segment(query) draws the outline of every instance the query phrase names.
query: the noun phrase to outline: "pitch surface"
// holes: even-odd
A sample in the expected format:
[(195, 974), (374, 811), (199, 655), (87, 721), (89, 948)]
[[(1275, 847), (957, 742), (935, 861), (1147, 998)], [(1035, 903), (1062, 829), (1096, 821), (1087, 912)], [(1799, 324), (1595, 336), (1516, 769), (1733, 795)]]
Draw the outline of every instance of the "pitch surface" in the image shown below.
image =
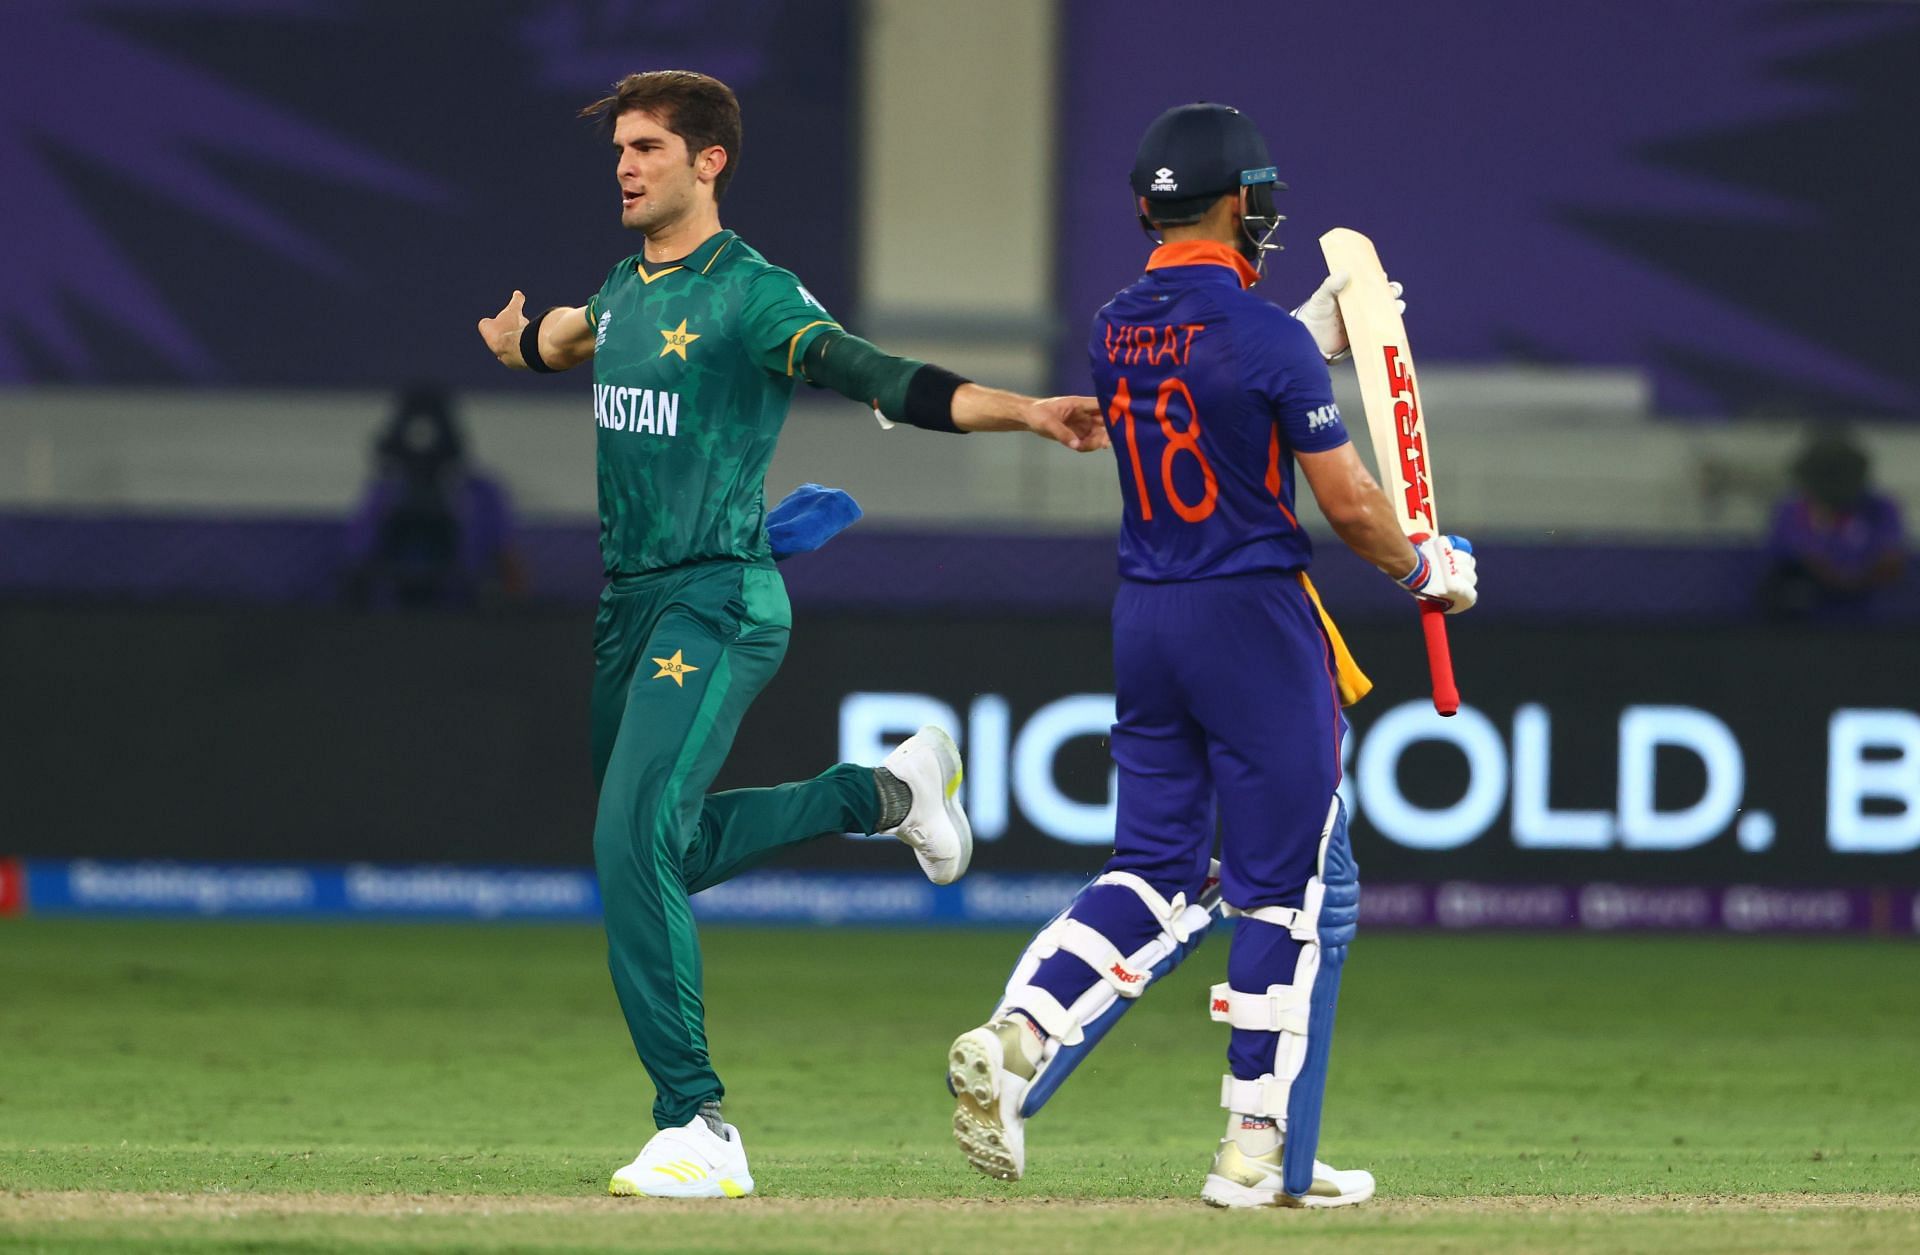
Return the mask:
[(1351, 1214), (1219, 1215), (1195, 1199), (1221, 1120), (1216, 1101), (1225, 1032), (1205, 1019), (1203, 993), (1225, 962), (1216, 941), (1133, 1011), (1031, 1130), (1029, 1178), (1009, 1187), (968, 1171), (949, 1142), (940, 1060), (947, 1041), (985, 1012), (1022, 938), (1009, 934), (710, 930), (706, 939), (710, 1036), (763, 1193), (756, 1200), (706, 1207), (603, 1198), (605, 1179), (650, 1133), (650, 1090), (627, 1045), (592, 931), (581, 928), (25, 921), (0, 925), (0, 1242), (35, 1249), (214, 1249), (259, 1243), (397, 1249), (959, 1250), (1003, 1240), (1114, 1252), (1241, 1240), (1280, 1226), (1297, 1250), (1357, 1241), (1368, 1249), (1900, 1250), (1920, 1247), (1920, 1090), (1910, 1079), (1920, 1028), (1920, 951), (1908, 944), (1594, 938), (1361, 936), (1344, 987), (1323, 1158), (1376, 1172), (1382, 1199)]

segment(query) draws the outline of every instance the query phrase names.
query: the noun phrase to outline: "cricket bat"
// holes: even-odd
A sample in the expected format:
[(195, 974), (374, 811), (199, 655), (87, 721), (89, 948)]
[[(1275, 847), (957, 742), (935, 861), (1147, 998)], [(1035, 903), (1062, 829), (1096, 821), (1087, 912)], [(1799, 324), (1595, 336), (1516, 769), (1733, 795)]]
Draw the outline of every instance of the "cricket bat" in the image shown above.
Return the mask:
[[(1319, 238), (1329, 273), (1345, 270), (1351, 281), (1337, 297), (1350, 344), (1382, 485), (1405, 535), (1440, 537), (1431, 474), (1430, 443), (1406, 331), (1372, 240), (1348, 228), (1335, 228)], [(1427, 649), (1435, 709), (1443, 716), (1454, 716), (1459, 706), (1443, 609), (1425, 601), (1419, 603)], [(1434, 575), (1444, 589), (1445, 570)]]

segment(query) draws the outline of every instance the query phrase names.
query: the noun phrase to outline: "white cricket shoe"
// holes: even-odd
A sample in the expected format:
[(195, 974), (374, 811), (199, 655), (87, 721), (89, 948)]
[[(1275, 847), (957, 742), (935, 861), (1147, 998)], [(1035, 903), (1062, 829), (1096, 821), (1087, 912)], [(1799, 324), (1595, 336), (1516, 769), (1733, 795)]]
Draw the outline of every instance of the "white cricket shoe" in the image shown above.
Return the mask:
[(614, 1196), (646, 1196), (680, 1198), (713, 1197), (741, 1198), (753, 1193), (754, 1186), (738, 1129), (730, 1124), (724, 1125), (727, 1135), (724, 1139), (712, 1132), (705, 1120), (697, 1116), (686, 1125), (661, 1130), (652, 1137), (633, 1162), (613, 1173), (607, 1191)]
[(1371, 1174), (1363, 1170), (1337, 1170), (1315, 1160), (1312, 1185), (1305, 1196), (1291, 1196), (1282, 1191), (1281, 1145), (1264, 1155), (1248, 1155), (1230, 1138), (1223, 1138), (1200, 1197), (1214, 1207), (1231, 1208), (1273, 1207), (1318, 1208), (1346, 1206), (1364, 1202), (1375, 1194), (1375, 1181)]
[(948, 1083), (956, 1101), (953, 1125), (955, 1140), (971, 1164), (982, 1173), (1007, 1181), (1019, 1180), (1024, 1173), (1024, 1120), (1020, 1108), (1036, 1069), (1027, 1052), (1037, 1053), (1037, 1043), (1027, 1046), (1033, 1032), (1018, 1015), (995, 1020), (961, 1035), (951, 1045), (948, 1058)]
[(950, 736), (941, 728), (930, 725), (922, 728), (887, 756), (882, 766), (911, 789), (911, 804), (905, 821), (882, 835), (895, 835), (912, 849), (925, 875), (935, 884), (950, 884), (964, 875), (970, 863), (973, 841), (970, 824), (956, 797), (963, 777), (960, 753)]

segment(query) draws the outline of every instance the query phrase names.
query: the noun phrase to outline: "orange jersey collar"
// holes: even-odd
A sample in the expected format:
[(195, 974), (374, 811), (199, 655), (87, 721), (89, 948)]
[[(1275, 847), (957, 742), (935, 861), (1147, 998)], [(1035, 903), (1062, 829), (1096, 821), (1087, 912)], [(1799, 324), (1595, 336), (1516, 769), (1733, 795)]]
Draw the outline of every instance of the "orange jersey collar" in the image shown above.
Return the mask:
[(1233, 247), (1216, 241), (1204, 240), (1186, 240), (1159, 245), (1151, 255), (1146, 268), (1149, 272), (1164, 268), (1197, 265), (1216, 265), (1228, 267), (1236, 272), (1242, 288), (1251, 287), (1260, 277), (1258, 271)]

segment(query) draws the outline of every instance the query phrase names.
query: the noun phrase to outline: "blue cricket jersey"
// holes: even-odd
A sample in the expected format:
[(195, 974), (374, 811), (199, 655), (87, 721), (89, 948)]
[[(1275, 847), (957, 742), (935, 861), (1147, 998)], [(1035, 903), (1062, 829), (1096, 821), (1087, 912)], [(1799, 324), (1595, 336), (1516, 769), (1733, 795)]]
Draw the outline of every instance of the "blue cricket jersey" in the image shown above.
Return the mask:
[(1325, 364), (1308, 330), (1285, 311), (1246, 290), (1256, 274), (1232, 247), (1213, 242), (1185, 241), (1156, 248), (1141, 279), (1115, 296), (1095, 317), (1089, 348), (1096, 393), (1105, 413), (1125, 504), (1119, 546), (1119, 574), (1130, 581), (1169, 582), (1254, 573), (1303, 571), (1311, 562), (1311, 541), (1295, 519), (1292, 452), (1323, 452), (1349, 442)]

